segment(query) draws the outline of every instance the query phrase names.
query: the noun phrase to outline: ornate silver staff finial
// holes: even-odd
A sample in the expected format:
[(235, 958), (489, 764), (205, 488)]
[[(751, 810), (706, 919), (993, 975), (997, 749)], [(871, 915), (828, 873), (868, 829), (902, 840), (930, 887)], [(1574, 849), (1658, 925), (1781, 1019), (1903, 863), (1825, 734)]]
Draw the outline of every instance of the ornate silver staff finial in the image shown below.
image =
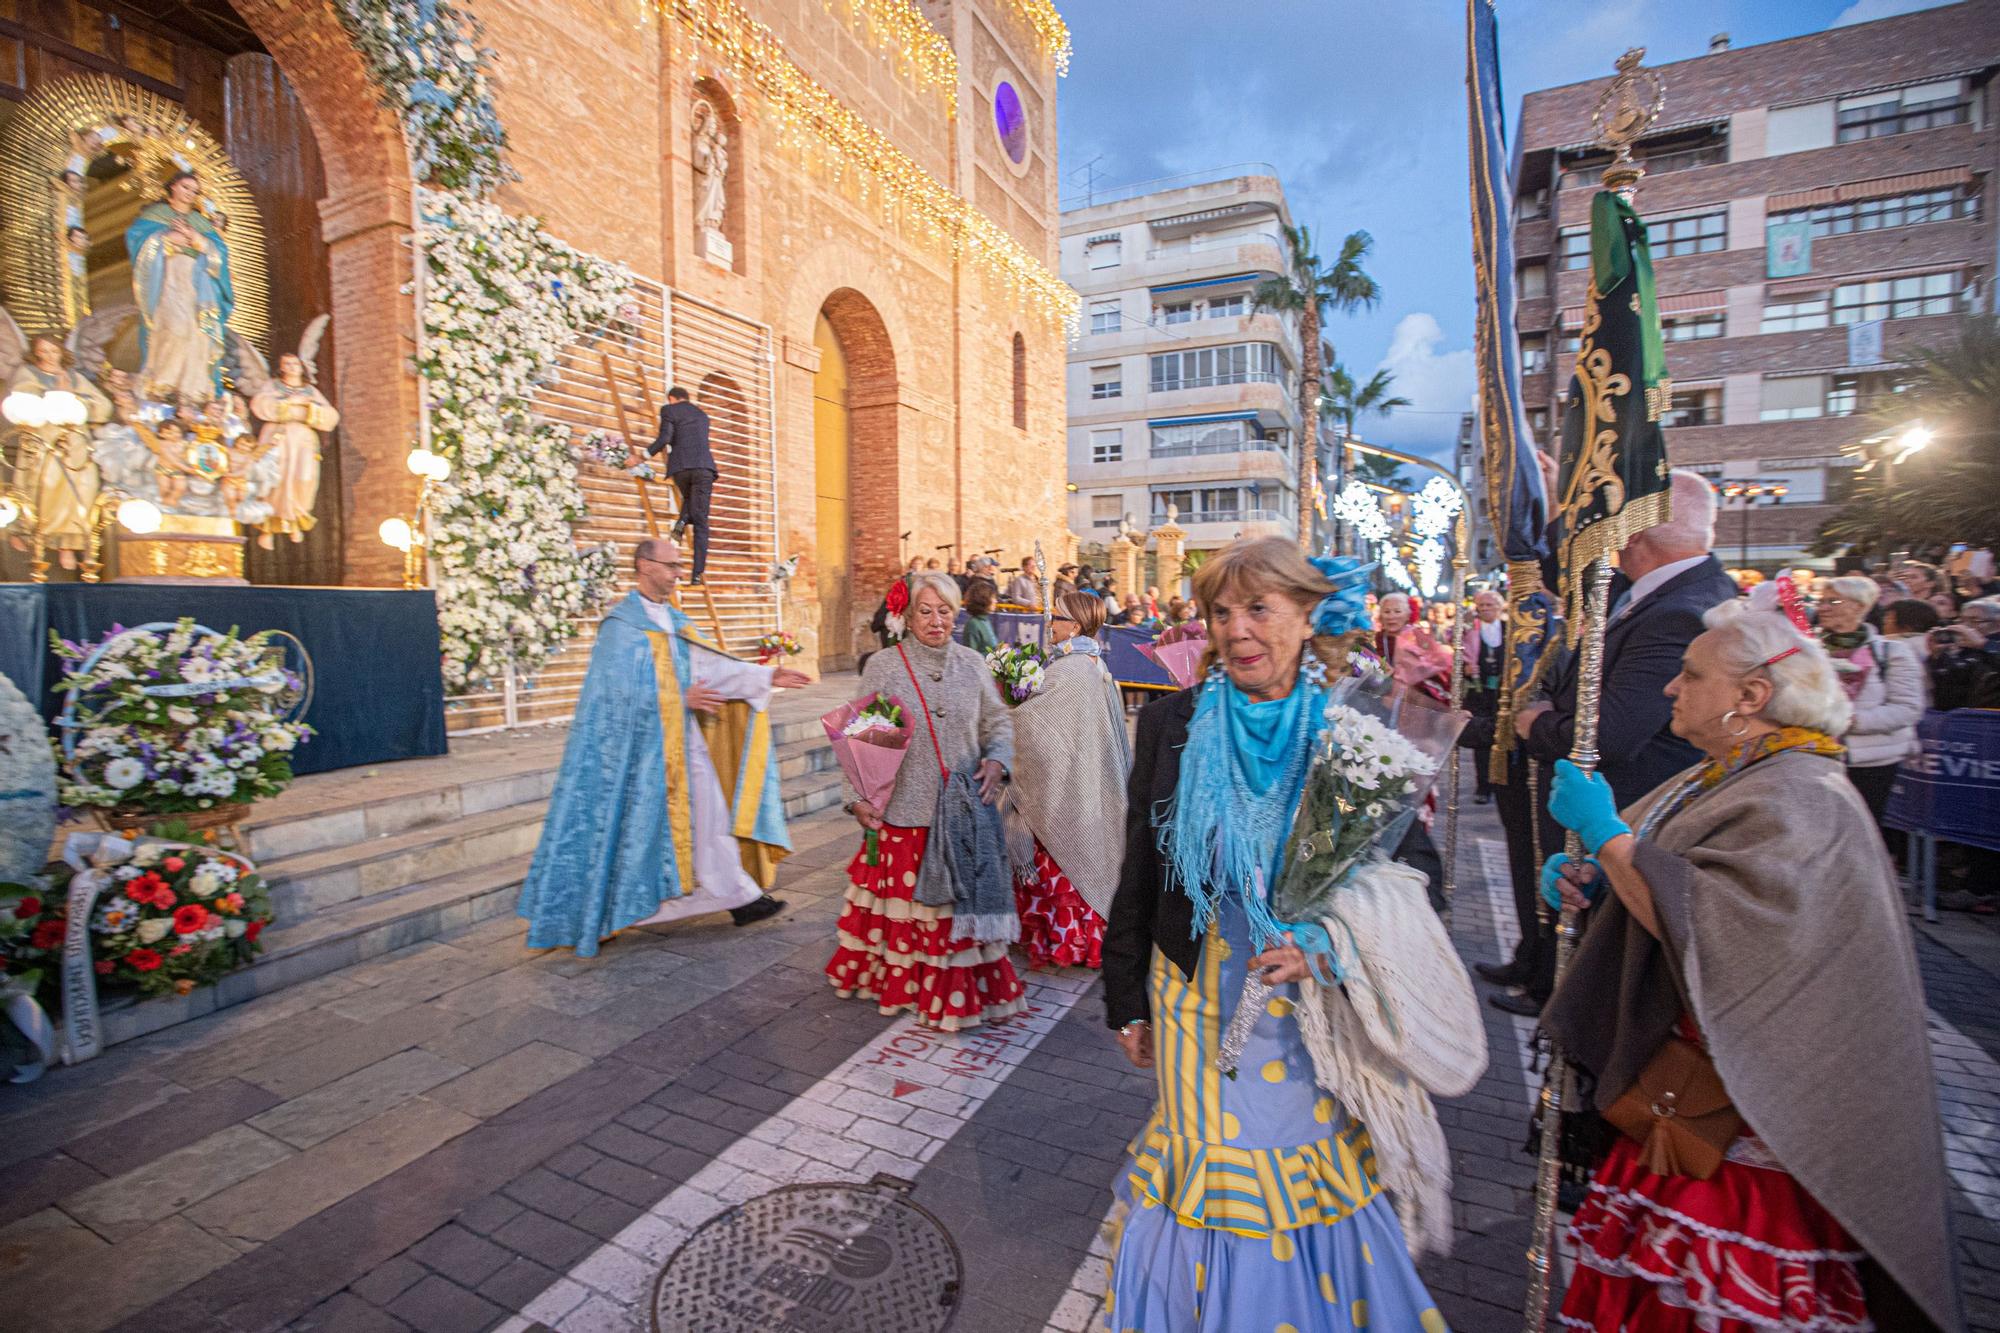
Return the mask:
[(1596, 142), (1614, 152), (1614, 161), (1603, 174), (1603, 185), (1630, 201), (1645, 170), (1633, 159), (1631, 147), (1656, 121), (1664, 105), (1664, 84), (1657, 72), (1641, 65), (1646, 48), (1633, 46), (1616, 60), (1617, 73), (1592, 112)]

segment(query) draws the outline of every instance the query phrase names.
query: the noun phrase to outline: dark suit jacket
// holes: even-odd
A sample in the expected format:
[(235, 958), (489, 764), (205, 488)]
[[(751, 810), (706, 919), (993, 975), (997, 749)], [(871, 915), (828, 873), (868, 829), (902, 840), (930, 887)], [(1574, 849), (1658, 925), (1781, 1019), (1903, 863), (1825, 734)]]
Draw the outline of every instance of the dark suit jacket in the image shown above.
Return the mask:
[(1133, 764), (1128, 783), (1125, 852), (1120, 878), (1111, 908), (1101, 954), (1107, 1024), (1116, 1029), (1133, 1020), (1150, 1017), (1148, 978), (1151, 950), (1155, 946), (1191, 980), (1201, 942), (1190, 935), (1194, 908), (1186, 895), (1167, 886), (1154, 811), (1173, 796), (1179, 779), (1181, 754), (1196, 707), (1196, 691), (1190, 688), (1154, 701), (1139, 713)]
[[(1703, 630), (1702, 615), (1707, 610), (1738, 595), (1737, 586), (1713, 556), (1676, 576), (1607, 628), (1598, 740), (1601, 770), (1622, 808), (1701, 759), (1701, 752), (1670, 732), (1671, 704), (1662, 690), (1679, 673), (1684, 650)], [(1558, 666), (1550, 694), (1554, 707), (1535, 720), (1525, 748), (1545, 763), (1568, 757), (1574, 740), (1578, 653)], [(1613, 604), (1630, 583), (1622, 573), (1614, 576), (1610, 598)]]
[(691, 402), (670, 401), (660, 412), (659, 434), (648, 452), (653, 456), (668, 450), (667, 471), (670, 475), (677, 472), (700, 469), (716, 470), (716, 465), (710, 447), (710, 420), (707, 414)]

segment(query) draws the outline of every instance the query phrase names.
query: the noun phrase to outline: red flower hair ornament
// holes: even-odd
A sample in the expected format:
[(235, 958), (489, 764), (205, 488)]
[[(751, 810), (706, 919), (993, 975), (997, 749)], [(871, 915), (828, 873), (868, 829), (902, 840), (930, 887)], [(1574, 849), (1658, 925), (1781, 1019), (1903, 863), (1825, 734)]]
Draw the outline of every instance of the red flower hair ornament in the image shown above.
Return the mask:
[(901, 640), (907, 633), (905, 613), (910, 605), (910, 594), (907, 581), (900, 577), (893, 581), (885, 596), (885, 625), (893, 640)]

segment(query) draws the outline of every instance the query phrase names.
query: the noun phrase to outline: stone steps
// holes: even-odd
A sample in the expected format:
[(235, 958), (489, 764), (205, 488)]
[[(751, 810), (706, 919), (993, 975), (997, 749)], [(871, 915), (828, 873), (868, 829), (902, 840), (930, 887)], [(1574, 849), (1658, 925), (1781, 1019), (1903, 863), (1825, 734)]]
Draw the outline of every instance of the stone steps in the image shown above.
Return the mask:
[[(512, 911), (539, 838), (567, 733), (553, 729), (454, 742), (451, 756), (313, 776), (257, 809), (247, 828), (247, 850), (270, 885), (277, 914), (256, 964), (195, 993), (106, 1010), (102, 1022), (107, 1045), (144, 1035)], [(842, 777), (817, 717), (846, 695), (834, 681), (773, 706), (772, 727), (785, 814), (794, 821), (840, 804)]]

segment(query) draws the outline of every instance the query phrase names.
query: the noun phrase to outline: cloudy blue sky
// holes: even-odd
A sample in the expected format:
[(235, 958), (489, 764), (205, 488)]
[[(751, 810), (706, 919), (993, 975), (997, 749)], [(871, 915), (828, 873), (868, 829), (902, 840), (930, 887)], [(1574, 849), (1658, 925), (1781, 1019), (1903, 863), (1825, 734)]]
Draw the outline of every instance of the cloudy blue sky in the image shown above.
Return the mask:
[[(1336, 320), (1329, 332), (1344, 363), (1364, 374), (1386, 365), (1415, 408), (1367, 428), (1381, 441), (1431, 452), (1447, 451), (1460, 413), (1471, 406), (1473, 298), (1466, 202), (1463, 4), (1451, 0), (1061, 0), (1076, 52), (1058, 99), (1065, 198), (1081, 191), (1089, 163), (1100, 188), (1248, 161), (1275, 164), (1297, 221), (1310, 225), (1328, 254), (1347, 231), (1364, 228), (1377, 239), (1373, 270), (1385, 293), (1375, 312)], [(1698, 56), (1714, 33), (1728, 32), (1738, 48), (1927, 7), (1937, 0), (1498, 0), (1508, 121), (1514, 123), (1522, 93), (1605, 75), (1626, 46), (1644, 45), (1651, 65)]]

